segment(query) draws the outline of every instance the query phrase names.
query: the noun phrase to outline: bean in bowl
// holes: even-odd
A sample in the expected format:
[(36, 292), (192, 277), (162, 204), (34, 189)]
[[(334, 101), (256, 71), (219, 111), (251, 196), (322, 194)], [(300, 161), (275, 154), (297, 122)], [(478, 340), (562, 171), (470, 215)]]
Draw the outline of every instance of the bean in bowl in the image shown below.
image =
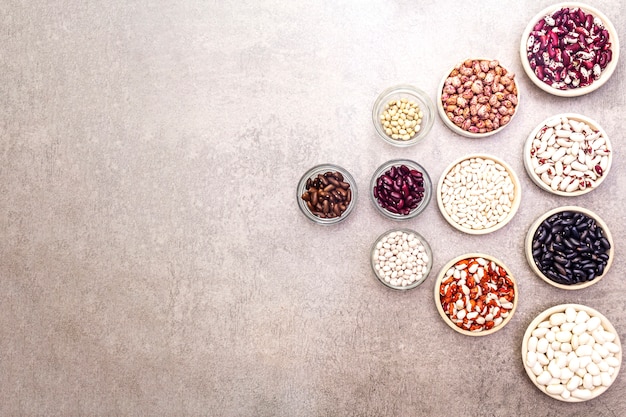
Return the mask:
[(505, 266), (495, 258), (481, 254), (467, 254), (451, 260), (442, 270), (435, 286), (435, 298), (438, 311), (446, 323), (455, 330), (467, 335), (484, 335), (489, 334), (501, 328), (511, 319), (517, 304), (517, 286), (513, 277)]
[(498, 60), (478, 59), (467, 59), (454, 67), (442, 80), (438, 94), (438, 108), (441, 118), (448, 127), (457, 133), (469, 137), (482, 137), (491, 135), (509, 123), (515, 114), (519, 99), (518, 91), (514, 73), (502, 66)]
[(524, 150), (524, 161), (526, 169), (532, 180), (540, 187), (555, 194), (566, 196), (576, 196), (592, 191), (605, 179), (610, 169), (612, 157), (611, 152), (611, 145), (605, 132), (596, 122), (584, 116), (575, 114), (563, 114), (548, 118), (538, 125), (528, 138)]
[(565, 206), (550, 211), (539, 218), (530, 228), (527, 236), (526, 249), (527, 259), (532, 269), (545, 281), (557, 287), (564, 289), (577, 289), (584, 288), (600, 280), (606, 273), (611, 265), (613, 250), (612, 238), (607, 226), (597, 215), (586, 209), (574, 206)]

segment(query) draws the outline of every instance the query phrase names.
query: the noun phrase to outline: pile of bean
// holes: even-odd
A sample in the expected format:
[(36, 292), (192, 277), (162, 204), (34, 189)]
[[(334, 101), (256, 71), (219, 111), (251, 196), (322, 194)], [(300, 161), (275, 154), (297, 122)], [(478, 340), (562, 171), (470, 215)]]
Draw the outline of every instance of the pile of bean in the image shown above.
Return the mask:
[(594, 188), (609, 168), (609, 157), (610, 151), (606, 137), (598, 130), (593, 128), (583, 121), (572, 120), (566, 117), (553, 117), (537, 133), (530, 149), (530, 159), (535, 173), (551, 189), (569, 193)]
[(551, 216), (541, 223), (534, 234), (532, 242), (532, 253), (535, 264), (544, 276), (557, 283), (565, 285), (572, 285), (591, 281), (603, 274), (609, 259), (609, 250), (611, 246), (602, 229), (594, 219), (581, 212), (571, 211), (562, 211)]
[(384, 130), (388, 136), (395, 140), (399, 140), (406, 141), (411, 139), (420, 131), (423, 113), (416, 102), (403, 98), (396, 100), (392, 100), (385, 104), (384, 109), (380, 117), (380, 121)]
[(374, 267), (379, 277), (391, 286), (400, 287), (406, 287), (423, 280), (429, 271), (429, 266), (430, 258), (423, 243), (415, 234), (401, 231), (393, 231), (384, 236), (378, 241), (372, 254), (374, 263)]
[(472, 133), (485, 133), (493, 131), (508, 123), (515, 112), (518, 101), (518, 93), (513, 73), (501, 66), (497, 60), (473, 60), (469, 59), (457, 65), (451, 72), (444, 82), (441, 98), (441, 104), (449, 120), (463, 130)]
[(322, 218), (331, 218), (340, 217), (348, 207), (352, 200), (352, 191), (348, 182), (345, 182), (342, 174), (338, 172), (328, 172), (319, 174), (314, 178), (309, 178), (306, 182), (306, 191), (302, 194), (301, 198), (305, 201), (308, 208), (315, 216)]
[(585, 310), (578, 311), (573, 307), (567, 307), (564, 312), (555, 312), (546, 320), (538, 324), (527, 341), (527, 352), (524, 361), (536, 378), (536, 382), (543, 387), (547, 393), (556, 396), (560, 395), (563, 399), (574, 398), (585, 400), (592, 398), (595, 390), (605, 388), (611, 385), (613, 376), (620, 366), (618, 355), (621, 349), (615, 342), (617, 335), (603, 327), (600, 317), (596, 316), (591, 317)]
[(539, 79), (554, 88), (562, 90), (587, 86), (599, 78), (602, 72), (612, 59), (611, 40), (608, 32), (599, 18), (587, 13), (579, 8), (562, 8), (538, 21), (534, 27), (528, 38), (526, 48), (529, 65)]
[(477, 230), (490, 228), (506, 220), (512, 210), (515, 197), (515, 186), (506, 168), (492, 159), (475, 157), (464, 160), (455, 165), (445, 176), (439, 192), (440, 192), (445, 211), (455, 223), (464, 228)]
[(515, 292), (514, 283), (505, 270), (494, 262), (483, 258), (482, 257), (462, 259), (447, 270), (439, 288), (439, 295), (442, 308), (445, 313), (456, 326), (467, 331), (478, 332), (499, 326), (510, 313), (514, 306)]
[(380, 206), (384, 209), (394, 214), (407, 215), (413, 210), (417, 208), (423, 200), (425, 191), (423, 173), (415, 169), (412, 169), (403, 164), (399, 166), (394, 166), (378, 177), (373, 189), (373, 194)]

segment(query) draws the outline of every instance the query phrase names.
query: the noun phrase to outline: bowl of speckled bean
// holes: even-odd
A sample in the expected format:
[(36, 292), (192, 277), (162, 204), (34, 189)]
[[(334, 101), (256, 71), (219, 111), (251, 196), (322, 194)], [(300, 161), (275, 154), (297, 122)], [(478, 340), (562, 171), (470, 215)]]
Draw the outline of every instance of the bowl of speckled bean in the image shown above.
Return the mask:
[(483, 253), (467, 253), (451, 260), (444, 265), (438, 275), (434, 289), (434, 297), (437, 310), (446, 324), (459, 333), (470, 336), (486, 336), (502, 329), (511, 319), (517, 307), (518, 297), (518, 289), (516, 281), (511, 272), (501, 261), (494, 257)]
[(587, 4), (576, 2), (561, 2), (545, 8), (535, 15), (529, 22), (522, 35), (520, 45), (520, 53), (522, 65), (529, 78), (537, 87), (546, 92), (557, 96), (568, 97), (580, 96), (595, 91), (609, 80), (617, 66), (620, 48), (617, 31), (607, 16), (599, 10)]
[(566, 290), (576, 290), (586, 288), (597, 283), (606, 276), (612, 264), (614, 257), (614, 247), (612, 235), (607, 225), (600, 216), (588, 209), (577, 206), (562, 206), (550, 210), (537, 218), (530, 227), (525, 238), (525, 252), (527, 261), (533, 272), (545, 282), (555, 287)]
[(498, 60), (481, 58), (470, 58), (458, 63), (445, 74), (440, 83), (437, 94), (437, 109), (441, 119), (448, 128), (459, 135), (470, 138), (483, 138), (496, 134), (509, 125), (516, 114), (519, 106), (520, 96), (518, 85), (514, 73), (501, 64)]
[(526, 140), (523, 153), (525, 169), (532, 181), (540, 188), (547, 192), (561, 196), (572, 197), (583, 195), (596, 189), (606, 179), (612, 164), (612, 147), (608, 135), (596, 121), (584, 115), (573, 113), (564, 113), (548, 117), (536, 126)]

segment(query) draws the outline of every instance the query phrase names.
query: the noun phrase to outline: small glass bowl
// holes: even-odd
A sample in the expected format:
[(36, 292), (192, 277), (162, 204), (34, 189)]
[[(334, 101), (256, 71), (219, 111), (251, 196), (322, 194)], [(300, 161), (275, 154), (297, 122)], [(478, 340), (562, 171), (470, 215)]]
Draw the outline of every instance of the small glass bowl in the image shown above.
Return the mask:
[[(415, 217), (425, 210), (431, 200), (432, 192), (432, 184), (431, 179), (427, 171), (421, 165), (414, 161), (405, 159), (395, 159), (382, 164), (374, 173), (371, 179), (369, 193), (371, 197), (372, 201), (379, 212), (386, 217), (393, 220), (407, 220)], [(381, 177), (393, 167), (397, 168), (403, 165), (407, 166), (410, 170), (416, 170), (422, 173), (424, 185), (424, 194), (422, 199), (418, 206), (407, 214), (394, 213), (382, 207), (378, 201), (374, 194), (374, 189), (377, 184), (379, 177)]]
[[(587, 401), (597, 397), (606, 391), (613, 383), (618, 376), (622, 361), (622, 349), (619, 334), (611, 323), (603, 314), (592, 308), (584, 305), (576, 304), (561, 304), (549, 308), (538, 315), (528, 326), (523, 337), (521, 352), (521, 356), (524, 368), (528, 376), (538, 389), (547, 395), (557, 400), (573, 403)], [(549, 322), (552, 315), (556, 313), (563, 313), (570, 309), (575, 310), (577, 314), (584, 311), (590, 318), (596, 317), (600, 319), (600, 324), (604, 331), (614, 335), (613, 343), (620, 349), (614, 356), (618, 364), (610, 378), (610, 383), (607, 385), (594, 386), (591, 390), (591, 398), (583, 399), (572, 396), (565, 397), (559, 394), (555, 394), (548, 392), (547, 387), (541, 384), (537, 381), (537, 376), (528, 362), (529, 342), (534, 331), (539, 327), (541, 323)], [(542, 366), (543, 371), (547, 370), (547, 366)], [(559, 383), (563, 386), (563, 381)]]
[[(587, 209), (577, 206), (563, 206), (548, 211), (535, 220), (528, 230), (525, 240), (525, 251), (527, 262), (534, 273), (547, 283), (555, 287), (566, 290), (574, 290), (586, 288), (599, 282), (609, 271), (614, 258), (614, 244), (612, 236), (606, 223), (595, 213)], [(555, 214), (566, 211), (579, 212), (594, 220), (598, 226), (602, 229), (604, 236), (608, 241), (611, 248), (607, 251), (608, 255), (607, 263), (602, 274), (589, 281), (585, 281), (577, 284), (562, 284), (554, 281), (544, 274), (535, 263), (533, 252), (534, 239), (537, 231), (543, 222)]]
[[(432, 268), (433, 260), (432, 249), (426, 240), (418, 233), (412, 230), (400, 228), (398, 229), (389, 230), (379, 236), (372, 246), (370, 253), (370, 263), (375, 275), (382, 284), (390, 288), (397, 290), (408, 290), (416, 287), (422, 284), (427, 278)], [(393, 233), (397, 233), (415, 236), (424, 248), (424, 253), (427, 258), (422, 266), (421, 277), (407, 285), (394, 285), (391, 280), (387, 281), (381, 272), (377, 268), (377, 261), (375, 253), (382, 240), (390, 236)]]
[[(376, 100), (373, 106), (372, 117), (375, 129), (378, 134), (383, 140), (392, 145), (400, 147), (405, 147), (413, 145), (422, 140), (429, 132), (433, 126), (435, 115), (435, 111), (434, 104), (429, 96), (423, 91), (413, 86), (406, 84), (401, 84), (389, 88), (381, 93)], [(404, 99), (415, 102), (422, 112), (423, 117), (420, 125), (420, 130), (411, 138), (407, 140), (393, 138), (387, 134), (381, 122), (380, 118), (389, 102), (395, 100), (401, 100)]]
[[(318, 224), (325, 225), (332, 225), (340, 222), (346, 219), (352, 212), (356, 204), (357, 196), (358, 196), (356, 182), (351, 174), (345, 169), (339, 166), (331, 164), (322, 164), (313, 167), (302, 176), (298, 184), (296, 192), (296, 197), (298, 205), (303, 214), (310, 220)], [(301, 196), (307, 191), (306, 184), (308, 180), (316, 178), (319, 174), (323, 174), (328, 172), (338, 172), (343, 176), (343, 180), (349, 184), (351, 192), (351, 199), (345, 210), (340, 216), (331, 218), (323, 218), (318, 216), (311, 211), (306, 202)]]
[[(602, 127), (595, 121), (590, 118), (580, 114), (570, 113), (565, 113), (552, 116), (546, 119), (536, 126), (526, 140), (524, 147), (523, 155), (524, 165), (527, 173), (535, 185), (544, 190), (553, 194), (569, 197), (579, 196), (590, 192), (595, 189), (606, 179), (612, 164), (613, 149), (608, 136)], [(590, 180), (590, 174), (594, 176), (593, 186), (588, 186), (583, 189), (578, 188), (574, 191), (561, 190), (560, 188), (553, 189), (549, 183), (543, 181), (540, 174), (535, 171), (535, 167), (538, 166), (539, 156), (530, 152), (537, 152), (537, 148), (533, 144), (534, 140), (541, 131), (548, 128), (547, 123), (553, 125), (557, 118), (563, 120), (563, 118), (577, 122), (582, 122), (592, 128), (594, 132), (598, 132), (606, 143), (598, 149), (606, 148), (608, 154), (600, 158), (606, 158), (606, 164), (605, 168), (600, 170), (601, 176), (597, 177), (597, 172), (590, 173), (584, 176)], [(554, 169), (547, 174), (549, 179), (553, 179), (557, 171)], [(554, 167), (555, 163), (550, 159), (546, 157), (546, 163)], [(592, 158), (598, 155), (595, 150), (588, 154)], [(554, 129), (558, 129), (558, 124)]]
[[(519, 297), (519, 290), (516, 280), (509, 269), (499, 260), (492, 256), (482, 253), (468, 253), (459, 256), (451, 260), (443, 266), (438, 275), (434, 288), (434, 298), (437, 310), (444, 321), (449, 327), (462, 334), (469, 336), (485, 336), (501, 330), (510, 321), (516, 310)], [(499, 324), (495, 325), (489, 329), (485, 328), (473, 330), (468, 330), (457, 325), (444, 310), (441, 297), (441, 287), (448, 270), (458, 264), (466, 260), (476, 259), (481, 258), (486, 261), (488, 265), (494, 264), (506, 272), (506, 275), (513, 285), (514, 295), (512, 302), (513, 305), (508, 314)], [(471, 298), (471, 289), (466, 296)], [(469, 265), (468, 270), (472, 267)]]
[[(501, 102), (503, 106), (506, 100), (512, 102), (516, 99), (516, 103), (513, 105), (514, 110), (512, 115), (506, 115), (502, 117), (510, 117), (507, 123), (496, 128), (482, 133), (479, 132), (475, 133), (469, 130), (457, 125), (451, 120), (444, 106), (443, 100), (446, 83), (449, 77), (453, 76), (453, 73), (458, 71), (458, 68), (462, 67), (466, 61), (493, 61), (492, 59), (478, 57), (480, 58), (470, 58), (458, 63), (447, 72), (442, 78), (438, 87), (436, 107), (440, 117), (446, 126), (455, 133), (468, 138), (477, 139), (488, 137), (500, 132), (511, 124), (516, 114), (518, 113), (520, 104), (520, 93), (519, 84), (514, 76), (511, 80), (514, 87), (515, 94), (515, 98), (508, 99), (504, 98)], [(505, 69), (509, 75), (513, 72), (499, 62), (499, 67)], [(466, 110), (470, 107), (468, 98), (466, 106)], [(491, 108), (491, 103), (484, 103)], [(504, 93), (509, 94), (505, 89)], [(484, 119), (488, 122), (491, 119)], [(453, 105), (456, 106), (458, 102)]]
[[(548, 7), (542, 10), (530, 20), (521, 37), (520, 48), (520, 54), (521, 62), (525, 72), (530, 79), (537, 87), (546, 92), (553, 95), (563, 97), (575, 97), (587, 94), (596, 90), (606, 83), (612, 75), (618, 64), (620, 50), (618, 36), (616, 29), (607, 16), (595, 8), (583, 3), (575, 2), (561, 2)], [(538, 23), (554, 13), (565, 8), (571, 9), (577, 8), (601, 21), (603, 26), (608, 32), (611, 45), (610, 49), (612, 54), (611, 60), (600, 74), (600, 77), (586, 86), (566, 89), (560, 89), (548, 84), (538, 77), (530, 63), (527, 50), (529, 42), (529, 37)]]

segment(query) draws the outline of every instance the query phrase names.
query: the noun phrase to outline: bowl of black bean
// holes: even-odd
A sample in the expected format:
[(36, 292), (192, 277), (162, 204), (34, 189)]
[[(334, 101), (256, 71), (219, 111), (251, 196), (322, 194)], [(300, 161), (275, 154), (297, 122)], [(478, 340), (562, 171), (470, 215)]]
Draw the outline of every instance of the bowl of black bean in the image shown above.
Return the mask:
[(432, 182), (426, 169), (415, 161), (404, 159), (395, 159), (382, 164), (373, 174), (370, 185), (370, 195), (375, 206), (382, 215), (393, 220), (406, 220), (414, 218), (422, 212), (430, 202), (432, 193)]
[(610, 268), (614, 257), (613, 239), (606, 223), (595, 213), (587, 209), (577, 206), (563, 206), (551, 210), (539, 217), (530, 227), (526, 237), (525, 246), (526, 258), (531, 268), (542, 280), (560, 289), (573, 290), (585, 288), (598, 282), (606, 275)]
[(322, 164), (313, 167), (302, 176), (298, 184), (296, 194), (298, 205), (304, 215), (313, 222), (324, 225), (330, 225), (338, 223), (347, 218), (354, 208), (357, 196), (356, 182), (351, 174), (345, 169), (339, 166), (331, 164)]

